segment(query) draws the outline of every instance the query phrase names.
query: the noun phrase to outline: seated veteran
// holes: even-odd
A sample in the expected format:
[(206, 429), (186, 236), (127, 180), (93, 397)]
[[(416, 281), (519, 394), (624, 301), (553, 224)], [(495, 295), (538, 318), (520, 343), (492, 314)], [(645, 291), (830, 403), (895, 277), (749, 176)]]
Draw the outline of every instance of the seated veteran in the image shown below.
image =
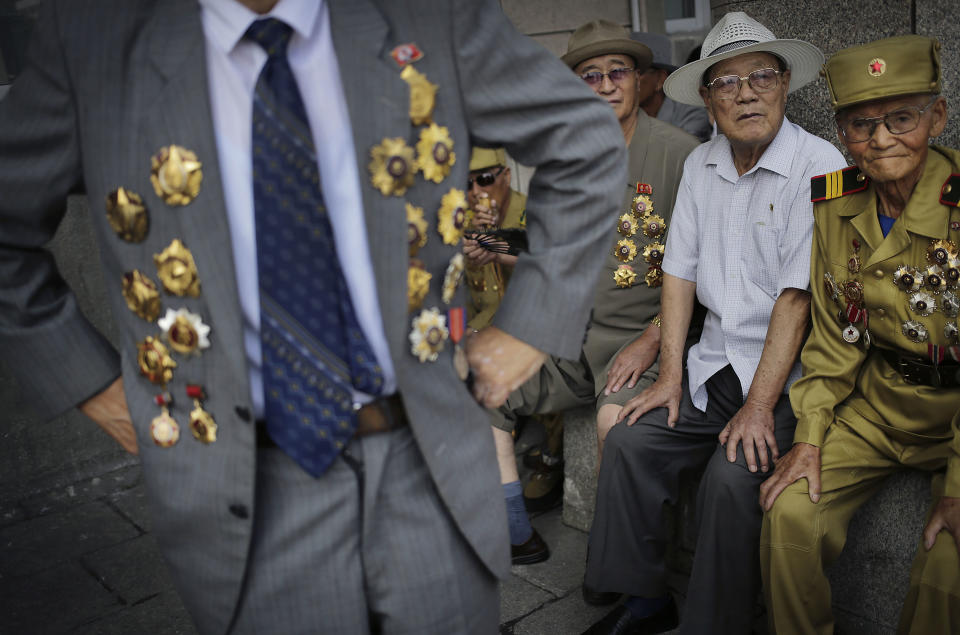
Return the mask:
[[(777, 456), (790, 448), (795, 422), (786, 391), (800, 373), (798, 358), (809, 314), (809, 261), (812, 221), (809, 186), (812, 176), (844, 166), (842, 155), (831, 144), (808, 133), (784, 117), (788, 93), (816, 80), (824, 57), (815, 46), (796, 40), (782, 40), (741, 11), (725, 15), (707, 35), (700, 59), (673, 72), (665, 83), (666, 94), (680, 103), (707, 105), (722, 134), (694, 149), (685, 162), (665, 252), (659, 377), (653, 385), (624, 405), (619, 421), (607, 434), (599, 475), (596, 511), (589, 539), (586, 584), (595, 591), (630, 595), (624, 603), (591, 627), (588, 633), (653, 633), (673, 629), (680, 621), (680, 633), (750, 634), (760, 582), (758, 546), (762, 513), (755, 499)], [(681, 474), (703, 472), (697, 496), (697, 541), (683, 616), (679, 616), (667, 586), (666, 550), (672, 536), (664, 508), (678, 500)], [(683, 359), (696, 299), (707, 309), (701, 335)]]
[[(685, 158), (698, 144), (696, 139), (673, 126), (648, 116), (638, 105), (638, 79), (653, 58), (648, 47), (630, 39), (623, 27), (603, 20), (586, 23), (572, 34), (563, 61), (615, 111), (628, 149), (628, 182), (622, 185), (623, 204), (616, 217), (608, 219), (609, 250), (604, 268), (596, 283), (592, 316), (579, 359), (550, 358), (537, 374), (512, 393), (494, 420), (496, 444), (505, 491), (518, 478), (511, 432), (518, 416), (554, 412), (589, 404), (597, 408), (598, 439), (601, 443), (624, 403), (655, 381), (659, 348), (659, 315), (664, 243)], [(515, 562), (536, 551), (536, 545), (517, 542), (530, 532), (526, 512), (507, 496)], [(548, 425), (548, 443), (543, 461), (559, 461), (562, 430)], [(556, 478), (556, 488), (562, 488), (562, 478)]]
[(631, 32), (631, 38), (648, 46), (653, 54), (653, 61), (650, 67), (640, 75), (638, 86), (640, 107), (650, 116), (678, 127), (705, 142), (712, 138), (713, 126), (703, 105), (691, 105), (679, 103), (667, 97), (662, 87), (669, 74), (679, 68), (671, 63), (672, 43), (668, 37), (659, 33), (645, 32)]
[(831, 588), (823, 570), (841, 554), (851, 515), (877, 491), (886, 475), (906, 467), (933, 473), (933, 505), (917, 550), (899, 629), (902, 633), (960, 633), (960, 415), (960, 350), (957, 323), (960, 289), (960, 151), (927, 143), (945, 130), (947, 107), (941, 93), (940, 44), (934, 39), (908, 34), (838, 51), (824, 66), (839, 136), (856, 166), (812, 179), (815, 224), (811, 266), (812, 330), (802, 352), (803, 375), (789, 393), (798, 420), (793, 446), (760, 491), (764, 511), (761, 557), (767, 607), (772, 627), (778, 633), (832, 633)]
[[(467, 191), (467, 200), (474, 214), (471, 224), (471, 229), (498, 228), (524, 228), (526, 195), (511, 189), (511, 170), (506, 164), (506, 152), (502, 149), (489, 149), (476, 147), (472, 151)], [(489, 325), (501, 301), (517, 256), (486, 250), (479, 246), (476, 241), (465, 237), (463, 250), (466, 260), (465, 275), (469, 286), (468, 327), (477, 331)]]

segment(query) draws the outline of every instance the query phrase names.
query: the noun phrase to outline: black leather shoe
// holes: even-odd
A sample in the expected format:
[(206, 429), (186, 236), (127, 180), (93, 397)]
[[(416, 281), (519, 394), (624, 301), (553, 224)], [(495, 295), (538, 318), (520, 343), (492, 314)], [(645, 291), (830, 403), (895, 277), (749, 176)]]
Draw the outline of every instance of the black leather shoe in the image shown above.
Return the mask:
[(597, 591), (589, 587), (584, 580), (581, 587), (582, 597), (586, 603), (595, 606), (600, 606), (612, 604), (621, 598), (622, 593), (616, 592), (605, 592)]
[(669, 603), (662, 609), (656, 613), (644, 618), (637, 618), (623, 605), (619, 606), (583, 633), (583, 635), (652, 635), (665, 632), (676, 628), (679, 622), (676, 605), (671, 596)]
[(536, 530), (534, 529), (532, 535), (527, 541), (520, 545), (511, 545), (511, 559), (513, 565), (523, 565), (532, 564), (548, 560), (550, 553), (547, 545)]

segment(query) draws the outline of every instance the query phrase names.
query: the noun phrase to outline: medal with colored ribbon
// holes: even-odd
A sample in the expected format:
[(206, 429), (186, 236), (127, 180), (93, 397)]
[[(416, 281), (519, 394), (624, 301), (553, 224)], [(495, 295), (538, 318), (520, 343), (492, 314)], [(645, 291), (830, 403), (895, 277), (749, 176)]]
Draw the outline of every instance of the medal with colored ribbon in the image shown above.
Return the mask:
[(466, 315), (464, 307), (452, 307), (448, 311), (449, 338), (454, 343), (453, 364), (456, 372), (461, 381), (466, 381), (469, 374), (469, 366), (464, 348), (461, 344), (466, 328)]
[(167, 448), (174, 445), (178, 442), (180, 434), (180, 429), (178, 424), (169, 413), (169, 407), (172, 403), (172, 396), (167, 391), (154, 396), (154, 402), (161, 407), (162, 413), (151, 420), (150, 431), (151, 437), (155, 444), (163, 448)]

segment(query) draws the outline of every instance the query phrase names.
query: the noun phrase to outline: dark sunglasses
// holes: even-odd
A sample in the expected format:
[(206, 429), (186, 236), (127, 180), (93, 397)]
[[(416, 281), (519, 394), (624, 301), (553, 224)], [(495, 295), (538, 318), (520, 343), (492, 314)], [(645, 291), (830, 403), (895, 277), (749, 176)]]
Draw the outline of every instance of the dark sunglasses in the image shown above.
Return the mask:
[(472, 189), (474, 182), (480, 187), (488, 187), (492, 185), (500, 174), (505, 170), (505, 166), (500, 166), (495, 173), (491, 172), (483, 172), (475, 176), (468, 177), (467, 184), (467, 190)]
[(619, 84), (626, 80), (629, 75), (634, 72), (635, 68), (616, 68), (607, 73), (597, 72), (588, 72), (580, 75), (581, 79), (591, 86), (595, 86), (600, 85), (603, 81), (604, 77), (609, 77), (614, 84)]

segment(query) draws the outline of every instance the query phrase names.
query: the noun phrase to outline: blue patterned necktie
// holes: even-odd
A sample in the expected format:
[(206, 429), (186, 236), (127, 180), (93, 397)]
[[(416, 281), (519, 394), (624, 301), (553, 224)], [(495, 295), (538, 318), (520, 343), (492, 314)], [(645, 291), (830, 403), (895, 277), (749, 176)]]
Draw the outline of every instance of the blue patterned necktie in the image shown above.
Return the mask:
[(353, 435), (356, 425), (351, 389), (375, 395), (382, 391), (383, 373), (357, 321), (337, 255), (333, 233), (322, 196), (317, 159), (304, 104), (286, 55), (292, 31), (291, 27), (275, 18), (255, 21), (244, 36), (257, 43), (269, 54), (255, 87), (252, 117), (253, 182), (261, 317), (265, 411), (268, 433), (276, 444), (312, 476), (322, 475)]

